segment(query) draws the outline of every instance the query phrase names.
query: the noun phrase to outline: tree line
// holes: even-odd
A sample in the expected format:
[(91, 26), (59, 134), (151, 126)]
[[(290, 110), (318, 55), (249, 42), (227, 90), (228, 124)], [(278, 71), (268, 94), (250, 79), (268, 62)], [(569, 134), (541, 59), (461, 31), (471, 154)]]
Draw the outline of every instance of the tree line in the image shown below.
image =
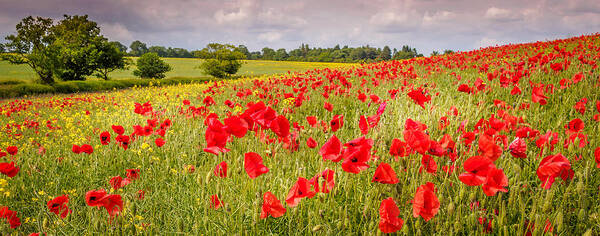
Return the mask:
[[(416, 57), (421, 57), (424, 55), (417, 52), (416, 48), (405, 45), (398, 49), (394, 48), (393, 51), (388, 45), (381, 48), (372, 47), (368, 45), (354, 48), (346, 46), (341, 47), (338, 45), (332, 48), (310, 48), (308, 44), (301, 44), (299, 48), (288, 51), (284, 48), (276, 49), (265, 47), (259, 51), (249, 51), (245, 45), (233, 46), (234, 50), (242, 54), (242, 59), (249, 60), (265, 60), (288, 61), (325, 62), (371, 62), (385, 60), (395, 60), (408, 59)], [(193, 58), (209, 59), (214, 57), (213, 51), (215, 47), (223, 44), (213, 43), (209, 43), (204, 49), (189, 51), (182, 48), (175, 48), (160, 46), (150, 46), (138, 40), (131, 42), (128, 53), (129, 56), (140, 56), (149, 52), (157, 53), (161, 57)], [(119, 48), (123, 51), (127, 51), (128, 48), (124, 45), (119, 43)]]
[[(332, 48), (312, 48), (307, 44), (302, 44), (299, 48), (288, 51), (282, 48), (276, 50), (266, 47), (259, 51), (250, 52), (246, 46), (242, 45), (235, 46), (230, 44), (209, 43), (206, 47), (200, 50), (189, 51), (185, 49), (160, 46), (148, 46), (139, 40), (133, 41), (128, 47), (117, 41), (110, 41), (100, 33), (100, 28), (96, 22), (89, 20), (87, 15), (65, 15), (62, 20), (55, 22), (49, 18), (28, 16), (16, 25), (16, 33), (5, 37), (7, 43), (0, 44), (0, 58), (14, 64), (27, 64), (34, 70), (42, 83), (53, 84), (56, 78), (63, 81), (76, 80), (83, 80), (92, 75), (108, 80), (110, 72), (119, 69), (126, 69), (133, 61), (129, 56), (137, 57), (135, 75), (144, 78), (164, 78), (166, 73), (173, 68), (159, 58), (164, 57), (191, 58), (205, 59), (199, 67), (207, 74), (220, 78), (228, 77), (236, 73), (243, 64), (238, 60), (266, 60), (289, 61), (333, 62), (370, 62), (386, 60), (394, 60), (414, 58), (424, 56), (406, 44), (399, 49), (387, 47), (377, 48), (368, 45), (354, 48), (346, 46), (341, 47), (337, 45)], [(450, 49), (443, 53), (453, 53)], [(434, 51), (432, 55), (440, 54)]]

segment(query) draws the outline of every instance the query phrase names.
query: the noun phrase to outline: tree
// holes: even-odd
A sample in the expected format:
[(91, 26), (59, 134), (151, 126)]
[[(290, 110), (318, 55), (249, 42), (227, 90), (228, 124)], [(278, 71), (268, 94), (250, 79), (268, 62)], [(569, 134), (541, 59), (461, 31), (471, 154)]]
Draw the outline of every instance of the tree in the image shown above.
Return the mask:
[(0, 44), (0, 53), (4, 53), (5, 51), (4, 45)]
[(443, 51), (445, 52), (443, 54), (445, 55), (452, 54), (455, 52), (452, 50), (448, 49)]
[(273, 60), (275, 57), (275, 50), (272, 49), (267, 47), (264, 47), (262, 50), (262, 59), (265, 60)]
[(129, 48), (131, 49), (130, 54), (133, 56), (140, 56), (148, 52), (148, 49), (146, 44), (138, 40), (132, 42)]
[(105, 80), (109, 80), (108, 74), (113, 71), (117, 69), (125, 69), (130, 62), (125, 59), (125, 51), (121, 51), (115, 43), (116, 42), (107, 42), (105, 41), (99, 45), (98, 52), (95, 59), (95, 75)]
[(244, 45), (240, 45), (234, 50), (237, 51), (245, 55), (245, 58), (243, 59), (250, 59), (250, 53), (246, 46)]
[(431, 52), (430, 56), (436, 56), (441, 54), (439, 52), (434, 50), (434, 51)]
[(288, 54), (284, 48), (281, 48), (276, 51), (273, 59), (280, 61), (280, 60), (284, 60), (288, 58)]
[(206, 48), (201, 51), (207, 51), (209, 59), (206, 59), (200, 66), (204, 73), (218, 78), (224, 78), (231, 75), (235, 74), (241, 68), (242, 64), (241, 59), (245, 58), (245, 55), (236, 49), (234, 45), (209, 44)]
[(380, 55), (380, 58), (383, 60), (390, 60), (391, 58), (391, 51), (389, 47), (387, 46), (385, 46), (382, 51)]
[(27, 64), (33, 69), (40, 79), (42, 83), (49, 84), (54, 83), (54, 68), (57, 61), (58, 49), (53, 45), (54, 37), (49, 30), (53, 24), (52, 19), (48, 18), (36, 17), (28, 16), (16, 25), (16, 34), (5, 37), (8, 42), (4, 46), (6, 50), (13, 53), (2, 55), (2, 59), (6, 60), (13, 64)]
[(96, 68), (97, 63), (93, 60), (97, 58), (100, 51), (101, 44), (106, 43), (107, 39), (100, 35), (100, 29), (96, 22), (88, 20), (87, 14), (82, 16), (74, 15), (75, 16), (64, 15), (64, 19), (49, 29), (54, 36), (56, 40), (52, 43), (59, 48), (58, 63), (55, 69), (56, 74), (63, 80), (85, 80), (86, 76), (92, 75)]
[(111, 44), (115, 47), (121, 52), (124, 54), (128, 53), (127, 52), (127, 48), (128, 50), (127, 46), (126, 46), (121, 43), (117, 41), (111, 41), (110, 44)]
[(165, 77), (165, 73), (173, 69), (169, 64), (168, 64), (161, 60), (159, 56), (155, 53), (146, 53), (141, 56), (137, 61), (137, 69), (132, 73), (136, 76), (143, 78), (152, 78), (161, 79)]

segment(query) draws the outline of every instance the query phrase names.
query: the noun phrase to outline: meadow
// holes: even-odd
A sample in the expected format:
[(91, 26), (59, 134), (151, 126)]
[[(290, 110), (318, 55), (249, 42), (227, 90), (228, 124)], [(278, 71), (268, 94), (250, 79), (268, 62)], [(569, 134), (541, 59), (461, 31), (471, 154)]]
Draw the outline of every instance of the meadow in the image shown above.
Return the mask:
[[(348, 64), (340, 63), (299, 62), (279, 61), (268, 61), (246, 60), (236, 75), (248, 76), (268, 75), (299, 71), (303, 71), (315, 68), (326, 68), (343, 66)], [(166, 73), (166, 77), (201, 77), (206, 76), (198, 67), (202, 61), (201, 59), (187, 58), (163, 58), (164, 61), (172, 66), (174, 69)], [(30, 82), (36, 79), (36, 74), (28, 65), (13, 65), (6, 61), (0, 60), (0, 84), (10, 81), (17, 81)], [(130, 79), (137, 78), (132, 73), (136, 66), (131, 64), (127, 70), (117, 70), (110, 73), (109, 75), (111, 79)], [(88, 80), (99, 80), (98, 78), (91, 76)], [(133, 57), (132, 60), (134, 63), (137, 58)]]
[(331, 68), (327, 66), (296, 73), (197, 84), (128, 89), (104, 92), (55, 95), (0, 101), (0, 174), (0, 231), (12, 235), (35, 233), (78, 235), (102, 234), (283, 235), (316, 234), (331, 235), (396, 233), (406, 235), (593, 235), (600, 231), (600, 102), (598, 65), (600, 48), (600, 35), (589, 35), (559, 40), (493, 47), (441, 56)]

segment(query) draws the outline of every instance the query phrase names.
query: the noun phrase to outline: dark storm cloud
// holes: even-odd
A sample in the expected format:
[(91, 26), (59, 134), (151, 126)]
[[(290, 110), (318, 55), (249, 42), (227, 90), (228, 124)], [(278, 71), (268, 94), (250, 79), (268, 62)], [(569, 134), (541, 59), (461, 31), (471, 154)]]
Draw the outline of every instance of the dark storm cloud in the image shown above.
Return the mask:
[(317, 47), (331, 47), (337, 44), (354, 46), (367, 45), (381, 47), (385, 45), (398, 48), (405, 44), (413, 46), (425, 53), (447, 49), (464, 50), (504, 43), (542, 40), (600, 32), (600, 2), (591, 0), (560, 1), (556, 0), (540, 0), (526, 1), (518, 0), (496, 1), (456, 0), (452, 1), (432, 0), (419, 1), (413, 0), (376, 0), (372, 1), (354, 0), (335, 0), (331, 1), (317, 0), (294, 1), (278, 0), (206, 0), (202, 1), (180, 0), (90, 0), (86, 1), (64, 0), (35, 1), (31, 0), (14, 1), (0, 0), (0, 37), (14, 32), (14, 26), (20, 19), (29, 15), (36, 15), (58, 19), (64, 14), (87, 14), (101, 25), (103, 34), (112, 39), (121, 41), (126, 44), (138, 39), (150, 45), (161, 45), (194, 49), (201, 48), (210, 42), (223, 42), (246, 45), (252, 50), (259, 50), (265, 46), (292, 49), (304, 43)]

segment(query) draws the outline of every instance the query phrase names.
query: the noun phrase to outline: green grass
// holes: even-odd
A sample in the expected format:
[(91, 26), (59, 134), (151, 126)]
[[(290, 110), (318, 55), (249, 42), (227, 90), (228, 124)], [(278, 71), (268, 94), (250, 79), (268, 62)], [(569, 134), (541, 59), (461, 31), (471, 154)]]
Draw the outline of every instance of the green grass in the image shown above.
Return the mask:
[[(309, 69), (318, 68), (335, 67), (349, 65), (342, 63), (326, 63), (304, 62), (272, 61), (259, 61), (249, 60), (244, 62), (243, 67), (239, 70), (238, 75), (248, 76), (277, 74), (298, 71), (304, 71)], [(197, 67), (201, 64), (201, 59), (183, 58), (162, 58), (174, 68), (165, 75), (168, 77), (199, 77), (206, 76)], [(6, 81), (17, 81), (30, 82), (36, 79), (36, 75), (32, 69), (26, 65), (13, 65), (6, 61), (0, 61), (0, 84)], [(133, 65), (127, 70), (118, 70), (109, 74), (112, 79), (126, 79), (137, 78), (131, 73), (137, 68)], [(97, 79), (94, 76), (89, 79)]]
[[(593, 117), (599, 114), (598, 71), (572, 57), (570, 68), (560, 72), (545, 71), (550, 65), (536, 67), (517, 83), (523, 94), (511, 95), (511, 87), (502, 87), (498, 79), (488, 81), (478, 67), (490, 63), (490, 73), (528, 59), (509, 47), (492, 50), (413, 60), (403, 66), (402, 62), (386, 62), (300, 76), (252, 78), (212, 83), (140, 88), (102, 92), (34, 97), (0, 102), (0, 148), (16, 145), (20, 152), (14, 157), (4, 157), (4, 162), (11, 160), (22, 169), (12, 178), (0, 175), (0, 204), (18, 212), (23, 225), (12, 230), (4, 220), (0, 220), (0, 232), (23, 235), (35, 232), (45, 232), (49, 235), (146, 235), (309, 235), (368, 235), (381, 234), (378, 226), (381, 219), (379, 208), (382, 200), (390, 197), (395, 201), (404, 224), (399, 235), (488, 235), (479, 219), (492, 219), (492, 235), (525, 235), (529, 229), (533, 235), (544, 235), (544, 227), (548, 222), (553, 229), (545, 235), (596, 235), (600, 228), (600, 171), (594, 159), (594, 149), (600, 146), (600, 127)], [(485, 130), (492, 116), (508, 125), (497, 133), (500, 142), (504, 135), (508, 143), (516, 138), (516, 127), (530, 127), (544, 133), (548, 131), (557, 132), (559, 140), (553, 150), (536, 147), (540, 135), (527, 139), (526, 159), (514, 158), (501, 142), (502, 154), (493, 164), (507, 175), (509, 192), (486, 196), (480, 186), (468, 186), (459, 179), (466, 159), (481, 154), (478, 139), (470, 147), (462, 143), (461, 122), (466, 132), (475, 131), (480, 120)], [(206, 109), (218, 115), (220, 121), (244, 111), (249, 102), (264, 101), (286, 119), (303, 127), (298, 133), (298, 150), (287, 150), (281, 142), (266, 143), (252, 130), (242, 138), (233, 137), (226, 147), (230, 152), (216, 156), (202, 151), (207, 146), (205, 116), (193, 114), (205, 108), (204, 98), (213, 97), (216, 103)], [(369, 101), (360, 102), (356, 97), (359, 92), (380, 97), (387, 105), (378, 124), (363, 136), (373, 140), (371, 166), (357, 174), (345, 172), (339, 162), (324, 161), (318, 152), (325, 141), (334, 134), (344, 143), (362, 136), (358, 117), (376, 115), (378, 105)], [(417, 153), (396, 158), (389, 154), (392, 139), (407, 139), (403, 132), (407, 118), (427, 125), (427, 135), (436, 142), (448, 134), (456, 143), (457, 160), (453, 162), (447, 157), (434, 157), (438, 171), (434, 174), (420, 171), (422, 155)], [(299, 176), (309, 179), (326, 168), (335, 170), (335, 186), (330, 193), (318, 193), (313, 199), (303, 198), (297, 207), (287, 206), (284, 200)], [(134, 125), (145, 126), (151, 118), (171, 120), (173, 124), (165, 134), (166, 145), (159, 147), (155, 145), (156, 134), (136, 137), (127, 150), (117, 146), (111, 125), (122, 125), (130, 135)], [(560, 153), (569, 159), (575, 177), (567, 182), (557, 178), (551, 189), (543, 189), (536, 173), (543, 157)], [(428, 182), (434, 183), (440, 204), (438, 213), (429, 221), (413, 214), (413, 200), (418, 187)], [(106, 210), (88, 206), (85, 201), (86, 191), (104, 189), (123, 198), (124, 208), (120, 216), (110, 222)], [(565, 124), (578, 117), (586, 123), (581, 134), (587, 135), (589, 142), (585, 147), (565, 146)], [(286, 206), (287, 212), (279, 218), (260, 219), (262, 193), (270, 191)], [(259, 153), (270, 172), (251, 180), (244, 170), (244, 155), (247, 151)], [(71, 213), (63, 220), (48, 211), (46, 201), (64, 194), (68, 195)], [(372, 183), (376, 168), (383, 162), (390, 164), (399, 179), (399, 184)], [(108, 180), (115, 176), (125, 177), (125, 169), (139, 168), (141, 178), (118, 190), (112, 190)], [(556, 85), (554, 93), (546, 92), (547, 105), (531, 102), (532, 89), (529, 82)], [(335, 132), (321, 126), (311, 127), (306, 120), (306, 116), (316, 116), (326, 127), (336, 114), (344, 115), (344, 126)], [(412, 86), (427, 88), (432, 98), (423, 109), (407, 96)], [(486, 88), (474, 94), (456, 92), (460, 83), (472, 84), (478, 78), (483, 78)], [(149, 102), (156, 113), (153, 117), (136, 114), (133, 106), (137, 103)], [(559, 81), (581, 72), (586, 78), (568, 88), (560, 89)], [(95, 151), (91, 154), (75, 154), (70, 150), (73, 144), (91, 144)], [(213, 175), (214, 166), (223, 161), (228, 163), (228, 178), (220, 178)], [(596, 37), (555, 43), (562, 48), (593, 40), (597, 44), (600, 40)], [(519, 49), (533, 53), (538, 47), (551, 52), (554, 44), (542, 45), (519, 45)], [(584, 97), (589, 99), (585, 114), (578, 113), (572, 106)], [(110, 145), (101, 145), (98, 137), (101, 131), (109, 131), (112, 136)], [(217, 194), (225, 206), (216, 210), (210, 207), (210, 197)], [(305, 98), (301, 106), (284, 97), (286, 93)], [(307, 148), (306, 141), (310, 136), (319, 143), (315, 149)], [(439, 128), (441, 117), (447, 117), (447, 128)], [(137, 198), (139, 189), (147, 192), (143, 201)], [(263, 133), (274, 139), (276, 133), (266, 128)], [(325, 101), (334, 105), (331, 112), (323, 108)], [(228, 100), (238, 104), (232, 108), (222, 105)], [(453, 106), (459, 111), (456, 116), (447, 113)], [(452, 173), (443, 172), (443, 167), (456, 167)], [(595, 51), (586, 48), (582, 53), (588, 53), (592, 59)], [(399, 89), (395, 97), (391, 98), (389, 90)], [(494, 100), (506, 102), (504, 109)], [(190, 106), (183, 106), (183, 100), (191, 101)], [(525, 103), (531, 106), (527, 109), (518, 108)]]

